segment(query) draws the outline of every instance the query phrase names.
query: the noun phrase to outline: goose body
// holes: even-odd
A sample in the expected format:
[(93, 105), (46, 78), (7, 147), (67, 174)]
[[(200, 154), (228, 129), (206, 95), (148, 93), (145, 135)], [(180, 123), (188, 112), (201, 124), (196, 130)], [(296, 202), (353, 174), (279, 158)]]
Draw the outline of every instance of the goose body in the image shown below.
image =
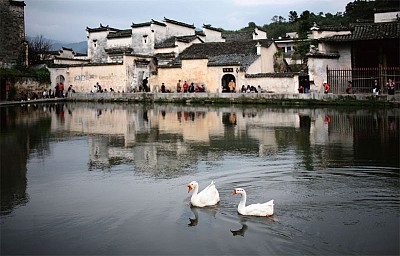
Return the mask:
[(192, 206), (201, 207), (216, 205), (220, 200), (218, 191), (216, 187), (214, 182), (213, 182), (200, 192), (198, 192), (199, 188), (199, 184), (195, 181), (193, 181), (187, 185), (188, 187), (188, 194), (192, 189), (193, 191), (191, 198), (191, 202)]
[(244, 189), (240, 188), (235, 188), (232, 194), (232, 195), (239, 194), (241, 195), (241, 199), (238, 206), (238, 213), (242, 215), (255, 216), (269, 216), (273, 215), (274, 209), (274, 200), (271, 200), (265, 203), (252, 204), (247, 206), (246, 205), (246, 193)]

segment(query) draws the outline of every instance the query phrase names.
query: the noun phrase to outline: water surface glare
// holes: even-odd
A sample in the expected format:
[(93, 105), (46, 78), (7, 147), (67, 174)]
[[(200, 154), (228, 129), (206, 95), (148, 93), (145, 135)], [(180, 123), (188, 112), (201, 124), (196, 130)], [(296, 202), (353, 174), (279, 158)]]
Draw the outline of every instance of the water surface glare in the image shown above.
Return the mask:
[[(1, 255), (18, 254), (143, 255), (372, 255), (399, 255), (400, 175), (399, 145), (400, 109), (387, 110), (275, 108), (230, 106), (226, 107), (157, 105), (63, 103), (52, 105), (27, 105), (1, 108)], [(202, 208), (191, 207), (186, 185), (195, 179), (202, 189), (213, 180), (219, 190), (221, 201), (217, 206)], [(241, 197), (231, 194), (235, 186), (246, 189), (248, 204), (275, 200), (275, 213), (271, 218), (239, 216), (236, 209)]]

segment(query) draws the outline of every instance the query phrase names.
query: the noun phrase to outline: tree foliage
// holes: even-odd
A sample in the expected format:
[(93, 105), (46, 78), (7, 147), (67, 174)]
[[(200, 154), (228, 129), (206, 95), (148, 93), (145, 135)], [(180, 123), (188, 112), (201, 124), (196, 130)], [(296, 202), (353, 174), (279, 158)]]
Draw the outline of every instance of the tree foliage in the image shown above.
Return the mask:
[[(358, 22), (373, 22), (375, 9), (394, 8), (399, 8), (399, 2), (396, 0), (377, 0), (373, 1), (367, 0), (355, 0), (346, 5), (344, 13), (338, 11), (336, 14), (320, 12), (316, 14), (305, 9), (300, 15), (295, 11), (289, 11), (288, 17), (287, 21), (284, 17), (276, 15), (272, 17), (271, 22), (258, 27), (267, 32), (268, 38), (273, 39), (284, 38), (288, 32), (298, 32), (298, 39), (295, 40), (294, 50), (300, 57), (305, 64), (306, 62), (306, 55), (309, 50), (310, 44), (309, 40), (301, 40), (309, 38), (307, 36), (314, 23), (321, 25), (337, 25), (348, 26), (351, 24)], [(253, 22), (249, 22), (248, 27), (238, 30), (242, 32), (255, 30), (256, 24)]]
[[(299, 16), (298, 12), (293, 10), (288, 12), (288, 19), (281, 16), (276, 15), (271, 18), (271, 22), (269, 24), (265, 24), (259, 27), (267, 32), (269, 38), (285, 37), (286, 33), (293, 32), (298, 32), (300, 36), (304, 37), (314, 23), (321, 25), (342, 25), (346, 26), (361, 21), (373, 21), (374, 17), (374, 9), (391, 8), (399, 8), (399, 2), (396, 0), (378, 0), (374, 1), (362, 0), (356, 0), (346, 5), (344, 13), (338, 11), (336, 14), (320, 12), (316, 14), (305, 9)], [(257, 25), (253, 22), (249, 22), (248, 26), (239, 30), (240, 31), (250, 31)]]

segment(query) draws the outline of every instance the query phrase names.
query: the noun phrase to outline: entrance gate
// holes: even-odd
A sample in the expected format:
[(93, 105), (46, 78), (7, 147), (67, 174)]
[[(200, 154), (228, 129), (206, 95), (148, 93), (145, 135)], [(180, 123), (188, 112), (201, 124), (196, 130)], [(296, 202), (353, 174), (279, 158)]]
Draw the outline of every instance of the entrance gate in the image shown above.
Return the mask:
[(234, 75), (230, 74), (226, 74), (222, 77), (221, 84), (222, 88), (222, 92), (228, 92), (230, 91), (228, 85), (231, 80), (233, 80), (236, 84), (236, 80)]

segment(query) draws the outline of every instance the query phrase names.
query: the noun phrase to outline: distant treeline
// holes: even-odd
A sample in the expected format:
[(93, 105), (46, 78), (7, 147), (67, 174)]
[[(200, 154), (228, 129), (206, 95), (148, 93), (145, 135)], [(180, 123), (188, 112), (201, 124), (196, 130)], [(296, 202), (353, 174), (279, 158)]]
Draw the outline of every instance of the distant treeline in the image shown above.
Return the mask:
[(260, 26), (257, 25), (253, 22), (249, 22), (247, 27), (241, 28), (238, 32), (252, 31), (256, 27), (268, 32), (268, 37), (276, 39), (279, 37), (283, 37), (289, 32), (298, 32), (301, 37), (305, 37), (307, 32), (314, 22), (320, 25), (340, 25), (347, 26), (353, 23), (362, 22), (373, 22), (375, 10), (388, 9), (400, 9), (400, 5), (398, 0), (378, 0), (374, 1), (360, 0), (356, 0), (347, 4), (344, 13), (338, 12), (335, 14), (320, 12), (316, 14), (307, 10), (306, 10), (299, 14), (295, 11), (290, 11), (287, 18), (280, 16), (272, 16), (271, 23)]

